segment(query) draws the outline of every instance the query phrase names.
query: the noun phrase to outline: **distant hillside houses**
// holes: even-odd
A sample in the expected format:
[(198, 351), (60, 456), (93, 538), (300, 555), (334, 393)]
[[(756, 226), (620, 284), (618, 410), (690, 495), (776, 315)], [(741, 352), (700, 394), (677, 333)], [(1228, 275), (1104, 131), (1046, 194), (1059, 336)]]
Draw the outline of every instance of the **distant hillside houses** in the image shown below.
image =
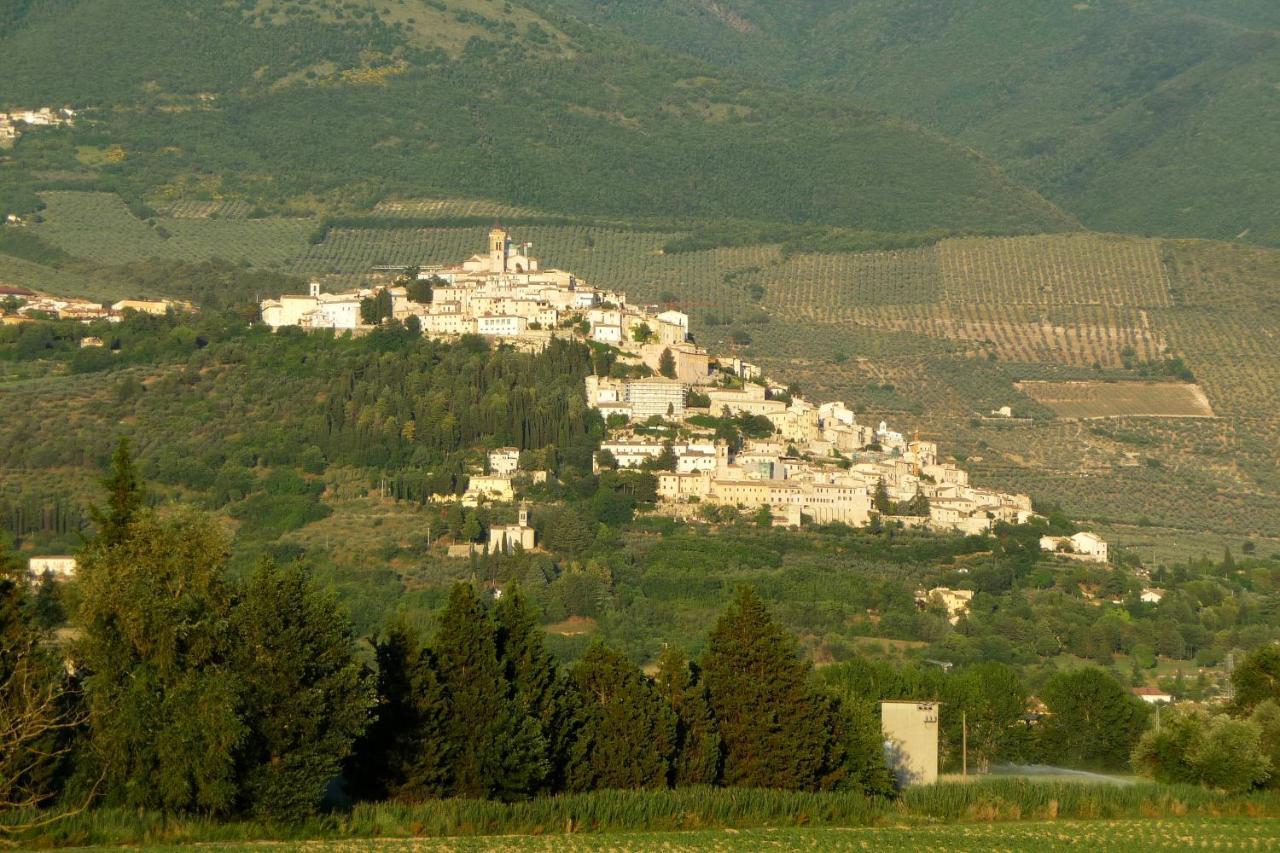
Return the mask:
[[(873, 450), (870, 441), (849, 452), (851, 459), (833, 455), (834, 444), (825, 435), (829, 422), (821, 418), (794, 429), (789, 437), (746, 442), (739, 452), (731, 454), (726, 442), (714, 442), (709, 453), (706, 440), (671, 443), (669, 448), (675, 458), (674, 470), (657, 472), (659, 499), (677, 514), (695, 513), (702, 505), (731, 506), (749, 513), (768, 506), (776, 525), (797, 526), (804, 521), (865, 526), (873, 517), (910, 526), (974, 534), (986, 533), (998, 522), (1023, 523), (1033, 516), (1030, 496), (1002, 493), (969, 485), (967, 473), (950, 462), (938, 462), (936, 443), (915, 440), (894, 448)], [(601, 450), (609, 450), (620, 467), (634, 467), (659, 458), (667, 447), (657, 441), (606, 441)], [(840, 437), (867, 434), (856, 425), (838, 424)], [(876, 491), (882, 486), (890, 507), (877, 507)]]
[(101, 320), (118, 323), (129, 310), (162, 317), (171, 311), (194, 311), (192, 304), (183, 301), (162, 299), (158, 300), (135, 299), (121, 300), (108, 307), (100, 303), (75, 298), (36, 294), (26, 291), (26, 295), (20, 296), (21, 303), (17, 309), (18, 317), (29, 317), (43, 315), (63, 320), (79, 320), (86, 323)]
[(17, 140), (24, 128), (29, 127), (69, 126), (74, 124), (76, 112), (69, 108), (54, 109), (47, 106), (35, 109), (18, 109), (7, 112), (0, 112), (0, 144), (11, 145)]
[(537, 347), (554, 338), (579, 335), (623, 350), (657, 367), (664, 349), (671, 348), (680, 380), (691, 382), (710, 371), (707, 353), (688, 341), (689, 318), (681, 312), (628, 304), (625, 293), (599, 289), (562, 270), (542, 268), (538, 260), (529, 254), (531, 243), (515, 245), (506, 229), (496, 227), (490, 231), (487, 253), (474, 255), (456, 265), (420, 268), (414, 281), (333, 294), (321, 293), (319, 282), (313, 282), (307, 295), (285, 295), (261, 302), (262, 321), (271, 327), (294, 326), (309, 329), (356, 330), (369, 327), (361, 313), (362, 302), (381, 297), (389, 300), (388, 317), (405, 322), (415, 319), (424, 336), (445, 339), (471, 334)]

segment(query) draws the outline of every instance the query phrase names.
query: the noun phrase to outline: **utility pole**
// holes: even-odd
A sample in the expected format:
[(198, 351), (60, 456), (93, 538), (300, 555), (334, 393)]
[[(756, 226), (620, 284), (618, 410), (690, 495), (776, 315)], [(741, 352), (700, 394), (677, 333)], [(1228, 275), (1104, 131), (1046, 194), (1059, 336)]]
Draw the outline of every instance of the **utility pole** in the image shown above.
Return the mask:
[(967, 780), (967, 711), (962, 710), (962, 777)]

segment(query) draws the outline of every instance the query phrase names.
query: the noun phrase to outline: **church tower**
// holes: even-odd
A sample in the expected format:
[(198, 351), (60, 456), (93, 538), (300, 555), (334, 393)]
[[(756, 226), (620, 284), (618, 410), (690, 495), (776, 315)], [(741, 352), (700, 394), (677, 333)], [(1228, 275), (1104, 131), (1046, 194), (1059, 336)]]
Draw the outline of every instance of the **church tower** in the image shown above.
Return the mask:
[(507, 269), (507, 264), (510, 248), (510, 240), (507, 230), (499, 226), (494, 226), (489, 234), (490, 268), (492, 273), (505, 273)]

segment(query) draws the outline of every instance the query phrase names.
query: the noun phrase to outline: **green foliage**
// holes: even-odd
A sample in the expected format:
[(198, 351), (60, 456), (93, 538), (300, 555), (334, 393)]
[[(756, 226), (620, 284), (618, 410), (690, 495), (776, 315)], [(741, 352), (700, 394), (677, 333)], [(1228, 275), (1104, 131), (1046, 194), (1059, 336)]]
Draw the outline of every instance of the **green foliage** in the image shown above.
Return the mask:
[(1280, 701), (1280, 648), (1273, 645), (1265, 645), (1252, 652), (1238, 664), (1231, 676), (1234, 690), (1234, 703), (1236, 708), (1247, 713), (1264, 701)]
[(1103, 670), (1087, 668), (1055, 675), (1048, 680), (1040, 691), (1040, 697), (1049, 709), (1049, 714), (1041, 724), (1040, 745), (1046, 763), (1105, 769), (1118, 769), (1127, 766), (1132, 752), (1148, 721), (1149, 709), (1143, 701), (1135, 697)]
[(664, 377), (672, 379), (676, 378), (676, 367), (674, 357), (669, 348), (664, 348), (659, 359), (659, 373)]
[(101, 545), (109, 548), (123, 543), (130, 525), (143, 505), (144, 493), (137, 469), (132, 457), (129, 441), (122, 437), (118, 442), (112, 458), (110, 474), (101, 482), (108, 495), (108, 506), (105, 512), (91, 506), (91, 516), (97, 527)]
[(504, 667), (504, 672), (525, 712), (537, 722), (545, 741), (548, 770), (542, 785), (548, 790), (557, 791), (566, 788), (565, 775), (570, 763), (571, 751), (580, 735), (579, 697), (575, 695), (568, 680), (546, 648), (544, 636), (522, 591), (517, 587), (508, 590), (494, 609), (496, 651)]
[(834, 708), (810, 683), (810, 665), (798, 659), (794, 640), (775, 624), (756, 592), (744, 587), (713, 629), (702, 661), (711, 709), (719, 727), (724, 749), (723, 781), (730, 785), (815, 790), (832, 787), (840, 778), (843, 760), (843, 738)]
[(1260, 785), (1270, 777), (1272, 768), (1268, 750), (1263, 748), (1263, 727), (1259, 722), (1232, 718), (1226, 715), (1216, 715), (1197, 709), (1171, 709), (1159, 728), (1147, 731), (1136, 745), (1133, 755), (1134, 766), (1145, 774), (1162, 782), (1197, 783), (1231, 793), (1239, 793)]
[(396, 623), (375, 646), (378, 703), (376, 717), (356, 746), (347, 771), (354, 794), (368, 800), (420, 801), (445, 795), (450, 778), (450, 766), (453, 756), (445, 728), (449, 709), (433, 654), (411, 627)]
[(225, 814), (234, 810), (238, 794), (235, 776), (235, 755), (249, 731), (238, 713), (238, 686), (227, 664), (227, 621), (233, 595), (218, 571), (228, 543), (209, 520), (189, 516), (164, 519), (147, 514), (87, 552), (80, 568), (81, 604), (76, 618), (84, 633), (76, 656), (88, 673), (85, 680), (94, 755), (102, 763), (106, 801), (130, 806)]
[(101, 537), (83, 554), (77, 622), (83, 632), (75, 653), (84, 670), (90, 729), (87, 758), (101, 768), (105, 801), (174, 811), (226, 815), (243, 809), (272, 819), (296, 819), (313, 813), (355, 738), (364, 730), (372, 701), (371, 684), (357, 660), (349, 623), (329, 595), (318, 592), (303, 569), (262, 564), (242, 588), (227, 581), (222, 568), (229, 543), (213, 521), (186, 511), (162, 517), (146, 511), (135, 517), (115, 543)]
[(580, 703), (581, 726), (567, 773), (568, 788), (579, 791), (600, 788), (654, 788), (668, 786), (672, 758), (676, 745), (676, 715), (648, 678), (622, 654), (597, 643), (592, 645), (572, 669), (571, 678)]
[(444, 735), (445, 747), (450, 757), (447, 794), (517, 800), (528, 796), (539, 787), (549, 770), (546, 758), (546, 744), (538, 721), (530, 716), (524, 704), (515, 697), (497, 656), (494, 627), (471, 587), (458, 583), (451, 592), (434, 645), (440, 681), (447, 697), (447, 714)]
[(671, 772), (671, 784), (675, 786), (712, 784), (720, 778), (722, 758), (720, 736), (712, 715), (706, 686), (696, 665), (689, 663), (674, 646), (667, 645), (660, 656), (655, 681), (656, 690), (674, 712), (676, 721), (674, 749)]
[(313, 812), (356, 740), (365, 730), (374, 701), (373, 681), (358, 660), (351, 625), (332, 594), (317, 590), (304, 568), (296, 563), (282, 568), (264, 560), (243, 586), (229, 624), (237, 642), (229, 663), (242, 681), (243, 720), (249, 733), (237, 753), (242, 776), (240, 797), (250, 812), (279, 821), (296, 820)]

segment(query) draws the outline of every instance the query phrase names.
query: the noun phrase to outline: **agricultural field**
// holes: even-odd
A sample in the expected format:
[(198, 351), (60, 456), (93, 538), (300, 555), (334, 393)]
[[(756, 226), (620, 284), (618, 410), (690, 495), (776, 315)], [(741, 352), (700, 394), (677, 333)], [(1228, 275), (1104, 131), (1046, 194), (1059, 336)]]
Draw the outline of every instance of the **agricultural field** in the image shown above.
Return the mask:
[(1017, 389), (1053, 410), (1059, 417), (1077, 419), (1128, 417), (1151, 417), (1178, 418), (1213, 417), (1213, 411), (1203, 391), (1196, 385), (1178, 382), (1100, 381), (1075, 380), (1062, 382), (1024, 381), (1016, 384)]
[[(893, 851), (943, 850), (984, 852), (994, 850), (1086, 851), (1183, 850), (1189, 848), (1280, 850), (1280, 823), (1274, 819), (1204, 819), (1101, 821), (1052, 821), (960, 824), (914, 827), (840, 828), (727, 829), (680, 832), (612, 833), (601, 835), (502, 836), (451, 838), (375, 839), (270, 843), (275, 850), (320, 851), (372, 850), (385, 851), (613, 851), (624, 853), (647, 851), (756, 851), (760, 850)], [(221, 850), (259, 849), (255, 842), (219, 845)], [(181, 849), (156, 846), (151, 850)]]

